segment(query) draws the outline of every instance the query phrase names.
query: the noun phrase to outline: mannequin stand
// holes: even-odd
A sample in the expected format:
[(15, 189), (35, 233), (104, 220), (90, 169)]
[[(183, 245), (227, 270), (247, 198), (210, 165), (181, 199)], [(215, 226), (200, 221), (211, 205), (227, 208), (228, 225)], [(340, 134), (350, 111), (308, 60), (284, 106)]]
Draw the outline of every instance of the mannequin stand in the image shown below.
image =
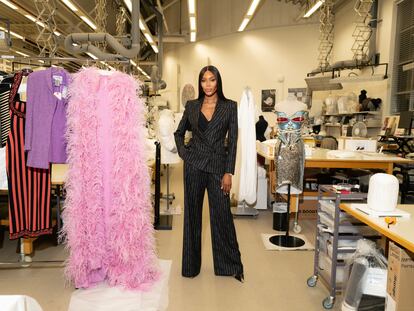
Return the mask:
[(175, 195), (174, 193), (170, 193), (170, 165), (168, 164), (166, 164), (166, 168), (167, 182), (166, 180), (167, 193), (160, 198), (166, 200), (166, 209), (164, 212), (167, 214), (171, 214), (172, 212), (170, 209), (171, 202), (175, 199)]
[(160, 189), (161, 183), (161, 178), (160, 174), (161, 166), (161, 150), (159, 142), (155, 142), (156, 148), (156, 164), (155, 171), (156, 175), (155, 180), (155, 185), (154, 208), (154, 228), (157, 230), (172, 230), (172, 215), (160, 215), (160, 205), (161, 193)]
[(243, 202), (238, 202), (238, 206), (234, 207), (231, 208), (233, 216), (249, 216), (258, 217), (256, 216), (260, 213), (255, 208), (249, 207), (245, 200), (241, 201)]
[(303, 246), (306, 242), (297, 237), (289, 235), (290, 210), (291, 189), (291, 185), (289, 184), (288, 183), (287, 205), (287, 211), (286, 218), (287, 227), (286, 234), (284, 235), (276, 235), (269, 238), (269, 241), (273, 244), (282, 247), (291, 248), (295, 248)]

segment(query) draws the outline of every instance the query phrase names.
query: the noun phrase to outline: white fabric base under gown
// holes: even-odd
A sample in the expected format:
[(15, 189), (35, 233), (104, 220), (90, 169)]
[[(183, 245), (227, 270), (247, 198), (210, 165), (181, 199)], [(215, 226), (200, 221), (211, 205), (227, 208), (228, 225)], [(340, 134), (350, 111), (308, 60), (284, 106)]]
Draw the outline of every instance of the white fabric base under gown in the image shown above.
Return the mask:
[(167, 310), (168, 304), (168, 283), (172, 261), (168, 260), (159, 260), (159, 265), (161, 272), (161, 277), (159, 281), (154, 284), (150, 291), (137, 291), (127, 290), (117, 287), (110, 287), (105, 284), (102, 284), (93, 288), (76, 290), (72, 295), (68, 311), (154, 311), (162, 311)]

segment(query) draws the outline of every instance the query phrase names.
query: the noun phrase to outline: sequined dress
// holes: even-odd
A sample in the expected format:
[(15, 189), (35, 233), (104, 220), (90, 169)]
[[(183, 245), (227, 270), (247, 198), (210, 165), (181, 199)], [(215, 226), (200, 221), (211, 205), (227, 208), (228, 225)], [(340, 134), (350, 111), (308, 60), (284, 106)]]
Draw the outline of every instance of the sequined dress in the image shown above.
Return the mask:
[(307, 115), (307, 111), (298, 111), (291, 116), (287, 116), (286, 113), (277, 111), (278, 139), (275, 146), (276, 186), (276, 192), (286, 194), (288, 193), (288, 184), (291, 184), (291, 194), (300, 194), (303, 190), (303, 182), (305, 155), (304, 144), (301, 135), (302, 126)]

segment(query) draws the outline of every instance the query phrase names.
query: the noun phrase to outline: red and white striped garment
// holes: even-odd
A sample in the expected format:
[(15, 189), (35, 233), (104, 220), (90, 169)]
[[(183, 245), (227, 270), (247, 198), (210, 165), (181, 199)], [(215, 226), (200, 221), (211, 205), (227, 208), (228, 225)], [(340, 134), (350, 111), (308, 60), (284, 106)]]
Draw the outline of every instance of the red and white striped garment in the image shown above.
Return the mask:
[(23, 76), (22, 71), (15, 74), (14, 81), (10, 95), (10, 113), (11, 117), (10, 130), (6, 145), (6, 164), (8, 180), (9, 208), (9, 225), (10, 239), (14, 239), (22, 237), (36, 237), (44, 234), (48, 234), (52, 233), (52, 227), (50, 201), (51, 190), (50, 169), (39, 169), (27, 167), (26, 164), (27, 158), (24, 150), (25, 122), (26, 103), (19, 100), (16, 95)]

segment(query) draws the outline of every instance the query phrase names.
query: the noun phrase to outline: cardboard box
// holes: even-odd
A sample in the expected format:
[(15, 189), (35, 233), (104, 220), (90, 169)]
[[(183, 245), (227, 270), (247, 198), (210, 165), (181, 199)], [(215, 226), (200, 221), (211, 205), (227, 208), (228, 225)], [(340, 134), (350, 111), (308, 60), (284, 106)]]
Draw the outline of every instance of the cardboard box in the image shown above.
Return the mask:
[(386, 311), (410, 311), (414, 310), (414, 254), (407, 251), (392, 242), (389, 243), (388, 266), (387, 289), (387, 294)]

